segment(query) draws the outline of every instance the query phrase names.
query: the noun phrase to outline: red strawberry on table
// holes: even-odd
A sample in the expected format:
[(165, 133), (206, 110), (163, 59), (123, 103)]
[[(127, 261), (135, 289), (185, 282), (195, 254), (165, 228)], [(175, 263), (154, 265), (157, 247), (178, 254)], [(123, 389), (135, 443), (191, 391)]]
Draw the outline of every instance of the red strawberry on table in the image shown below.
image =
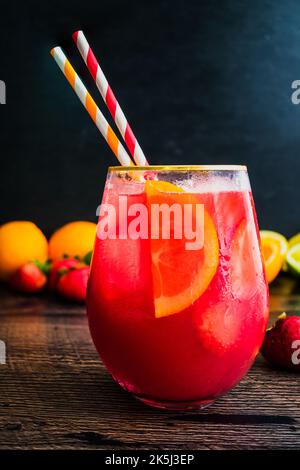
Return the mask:
[(70, 257), (68, 258), (64, 258), (54, 261), (53, 263), (50, 271), (48, 284), (50, 289), (53, 290), (55, 289), (58, 283), (59, 279), (61, 275), (69, 270), (69, 269), (74, 268), (78, 266), (82, 266), (78, 259)]
[(275, 365), (300, 372), (300, 317), (296, 316), (288, 316), (284, 313), (279, 316), (277, 321), (274, 326), (267, 331), (261, 351), (266, 360)]
[(29, 262), (18, 268), (13, 274), (10, 278), (9, 283), (11, 287), (15, 290), (26, 293), (34, 293), (39, 291), (46, 285), (47, 279), (46, 275), (42, 270), (38, 263), (33, 262)]
[(89, 266), (84, 266), (82, 267), (72, 268), (65, 273), (61, 275), (58, 281), (57, 286), (57, 292), (63, 296), (71, 300), (82, 302), (84, 302), (86, 297), (86, 293), (89, 274)]

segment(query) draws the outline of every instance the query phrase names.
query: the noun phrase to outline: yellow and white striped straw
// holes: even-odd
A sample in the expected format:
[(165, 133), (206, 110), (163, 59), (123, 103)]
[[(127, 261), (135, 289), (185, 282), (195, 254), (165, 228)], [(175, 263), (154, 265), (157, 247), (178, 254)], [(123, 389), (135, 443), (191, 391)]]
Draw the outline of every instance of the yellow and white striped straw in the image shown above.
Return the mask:
[(51, 50), (51, 54), (68, 81), (92, 119), (113, 152), (118, 159), (121, 165), (126, 166), (134, 166), (134, 164), (113, 130), (97, 106), (95, 102), (83, 83), (79, 76), (76, 72), (60, 47), (56, 47)]

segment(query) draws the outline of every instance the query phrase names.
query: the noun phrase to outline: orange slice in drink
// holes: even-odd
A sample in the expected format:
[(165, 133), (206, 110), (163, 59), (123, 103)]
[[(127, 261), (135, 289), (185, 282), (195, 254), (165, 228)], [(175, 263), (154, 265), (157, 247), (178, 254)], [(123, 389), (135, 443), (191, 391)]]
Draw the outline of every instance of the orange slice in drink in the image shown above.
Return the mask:
[[(181, 239), (175, 233), (179, 221), (170, 210), (170, 236), (167, 240), (162, 233), (163, 222), (160, 220), (158, 228), (158, 239), (151, 238), (151, 253), (155, 314), (157, 318), (168, 316), (182, 311), (190, 306), (205, 292), (216, 272), (219, 260), (219, 243), (215, 227), (211, 217), (204, 206), (204, 216), (201, 220), (202, 227), (199, 227), (199, 220), (196, 216), (195, 204), (202, 204), (201, 198), (193, 194), (184, 192), (181, 188), (170, 183), (161, 181), (146, 181), (146, 188), (147, 202), (150, 215), (153, 205), (165, 205), (170, 207), (175, 203), (182, 212), (182, 222), (184, 218), (184, 211), (192, 211), (189, 215), (192, 222), (193, 230), (203, 230), (204, 242), (198, 249), (187, 249), (187, 243), (192, 241), (186, 237), (183, 225)], [(151, 217), (150, 228), (155, 223)]]

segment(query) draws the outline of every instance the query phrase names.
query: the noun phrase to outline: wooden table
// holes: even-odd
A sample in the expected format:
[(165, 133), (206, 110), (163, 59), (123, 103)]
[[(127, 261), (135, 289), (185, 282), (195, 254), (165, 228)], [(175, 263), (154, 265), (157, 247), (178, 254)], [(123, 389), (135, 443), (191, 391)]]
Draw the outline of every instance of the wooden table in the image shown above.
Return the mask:
[[(116, 385), (100, 363), (89, 334), (84, 308), (76, 305), (65, 304), (47, 296), (31, 297), (12, 295), (3, 288), (0, 293), (0, 338), (7, 343), (7, 364), (0, 366), (0, 449), (104, 449), (108, 450), (149, 449), (157, 450), (164, 449), (285, 449), (300, 448), (300, 374), (280, 371), (270, 368), (260, 356), (251, 371), (237, 387), (206, 410), (199, 412), (167, 412), (151, 409), (138, 402)], [(300, 315), (300, 295), (299, 280), (281, 277), (272, 286), (271, 305), (272, 317), (284, 310)]]

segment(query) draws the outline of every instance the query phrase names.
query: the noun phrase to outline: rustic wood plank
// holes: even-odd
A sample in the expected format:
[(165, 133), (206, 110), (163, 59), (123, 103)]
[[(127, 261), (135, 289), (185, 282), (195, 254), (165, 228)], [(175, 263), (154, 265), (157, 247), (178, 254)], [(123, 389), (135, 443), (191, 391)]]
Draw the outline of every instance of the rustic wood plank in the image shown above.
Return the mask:
[[(7, 365), (0, 365), (0, 449), (199, 449), (291, 449), (300, 447), (300, 393), (299, 375), (273, 369), (260, 357), (243, 381), (232, 391), (208, 409), (200, 412), (164, 412), (147, 408), (118, 387), (109, 376), (100, 362), (91, 340), (83, 307), (62, 302), (47, 296), (35, 297), (15, 296), (2, 288), (0, 306), (0, 336), (7, 344)], [(286, 277), (275, 282), (271, 295), (272, 321), (276, 313), (283, 311), (300, 313), (300, 292), (298, 282)]]

